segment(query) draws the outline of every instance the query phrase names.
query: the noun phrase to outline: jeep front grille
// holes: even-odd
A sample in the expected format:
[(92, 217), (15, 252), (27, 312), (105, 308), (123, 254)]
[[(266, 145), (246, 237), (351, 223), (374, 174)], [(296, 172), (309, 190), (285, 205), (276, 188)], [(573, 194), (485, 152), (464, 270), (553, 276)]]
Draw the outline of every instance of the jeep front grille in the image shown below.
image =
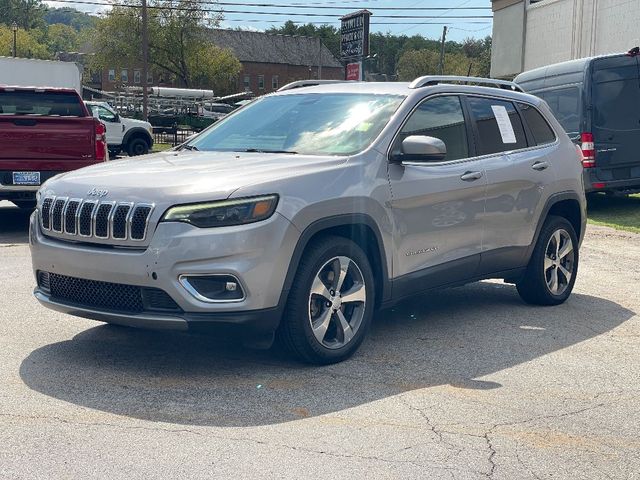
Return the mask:
[(128, 202), (121, 202), (90, 200), (62, 197), (46, 197), (43, 201), (40, 210), (40, 223), (43, 230), (57, 233), (72, 237), (83, 237), (87, 238), (142, 241), (146, 239), (149, 223), (149, 219), (154, 206), (150, 204), (136, 204)]

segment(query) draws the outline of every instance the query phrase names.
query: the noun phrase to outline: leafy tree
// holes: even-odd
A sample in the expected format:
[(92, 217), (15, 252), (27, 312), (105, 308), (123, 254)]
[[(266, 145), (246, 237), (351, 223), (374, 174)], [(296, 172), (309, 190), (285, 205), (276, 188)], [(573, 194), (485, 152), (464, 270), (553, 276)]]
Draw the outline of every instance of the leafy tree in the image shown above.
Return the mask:
[[(241, 68), (240, 63), (231, 51), (218, 48), (207, 39), (207, 28), (219, 25), (220, 17), (211, 15), (203, 9), (203, 4), (196, 0), (157, 0), (150, 3), (155, 7), (148, 10), (149, 62), (151, 69), (157, 72), (175, 78), (183, 87), (205, 86), (217, 89), (217, 93), (227, 93), (231, 87), (231, 79), (235, 80)], [(112, 8), (104, 19), (99, 21), (95, 30), (94, 43), (100, 46), (93, 60), (93, 68), (107, 68), (111, 66), (138, 65), (142, 64), (141, 39), (141, 13), (137, 2), (127, 0), (132, 7), (117, 6)]]
[[(16, 44), (18, 57), (29, 58), (48, 59), (52, 58), (51, 53), (42, 39), (42, 32), (37, 30), (29, 30), (19, 29), (17, 32), (17, 39)], [(13, 47), (13, 32), (10, 26), (0, 25), (0, 55), (11, 56)]]
[(418, 77), (425, 75), (432, 75), (438, 73), (439, 59), (439, 54), (432, 50), (423, 49), (421, 50), (409, 50), (403, 53), (398, 62), (398, 79), (401, 81), (411, 81)]
[(96, 17), (69, 7), (64, 7), (62, 8), (49, 8), (44, 14), (44, 20), (48, 25), (59, 24), (68, 25), (78, 31), (94, 27), (99, 19)]
[(47, 7), (39, 0), (0, 0), (0, 24), (11, 26), (15, 21), (21, 29), (32, 29), (44, 25), (43, 17)]
[(79, 35), (73, 27), (62, 24), (54, 24), (48, 26), (44, 33), (44, 40), (49, 51), (53, 54), (60, 52), (69, 52), (77, 50), (79, 42)]

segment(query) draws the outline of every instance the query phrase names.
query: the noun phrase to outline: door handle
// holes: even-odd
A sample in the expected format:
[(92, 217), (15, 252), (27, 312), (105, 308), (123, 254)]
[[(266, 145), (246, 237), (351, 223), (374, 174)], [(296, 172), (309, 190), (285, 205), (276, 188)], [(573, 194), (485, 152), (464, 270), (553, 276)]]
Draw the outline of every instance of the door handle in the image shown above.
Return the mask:
[(537, 162), (532, 165), (532, 168), (535, 170), (540, 171), (544, 170), (549, 167), (549, 166), (548, 162), (544, 161), (540, 162)]
[(479, 171), (475, 172), (467, 171), (459, 178), (464, 181), (474, 181), (481, 178), (483, 174)]

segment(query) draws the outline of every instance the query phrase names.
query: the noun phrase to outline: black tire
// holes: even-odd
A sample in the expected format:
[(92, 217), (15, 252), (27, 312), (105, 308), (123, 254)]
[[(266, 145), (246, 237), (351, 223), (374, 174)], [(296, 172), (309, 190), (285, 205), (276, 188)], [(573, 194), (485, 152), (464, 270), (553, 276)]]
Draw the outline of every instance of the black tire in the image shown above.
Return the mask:
[(119, 148), (117, 149), (109, 149), (109, 153), (110, 159), (115, 159), (121, 153), (121, 149)]
[(127, 147), (127, 151), (130, 156), (135, 156), (144, 155), (149, 152), (149, 143), (143, 138), (139, 137), (135, 137), (129, 141)]
[[(516, 283), (517, 290), (523, 300), (528, 303), (536, 305), (557, 305), (563, 303), (570, 295), (574, 286), (578, 270), (579, 258), (577, 235), (571, 223), (566, 218), (555, 216), (548, 216), (542, 228), (537, 242), (523, 278)], [(572, 249), (564, 258), (557, 254), (558, 250), (562, 250), (570, 238)], [(552, 291), (554, 283), (549, 284), (555, 274), (556, 292)], [(565, 271), (570, 272), (570, 277), (567, 282)], [(545, 267), (545, 261), (550, 263), (549, 267)], [(561, 238), (559, 243), (555, 238)], [(555, 234), (559, 235), (552, 240)]]
[[(344, 237), (328, 236), (314, 241), (306, 248), (295, 275), (281, 324), (277, 332), (278, 343), (302, 361), (317, 364), (328, 364), (340, 362), (351, 356), (359, 347), (365, 337), (373, 317), (375, 301), (374, 275), (366, 255), (358, 245)], [(333, 310), (335, 303), (330, 308), (324, 297), (311, 293), (312, 286), (325, 270), (331, 275), (331, 268), (327, 267), (334, 258), (340, 264), (340, 258), (348, 258), (351, 262), (342, 288), (351, 289), (364, 282), (365, 302), (345, 303), (337, 308), (340, 312)], [(342, 312), (342, 318), (346, 318), (350, 313), (352, 319), (356, 318), (355, 312), (358, 312), (359, 323), (353, 323), (356, 328), (351, 339), (340, 346), (341, 341), (337, 340), (328, 347), (316, 338), (312, 327), (313, 303), (318, 301), (329, 318), (326, 332), (327, 344), (333, 331), (337, 339), (341, 337), (345, 340), (345, 329), (341, 329), (338, 313)], [(360, 278), (356, 285), (349, 276)], [(328, 285), (327, 292), (336, 293)]]
[(37, 202), (34, 200), (16, 200), (12, 201), (18, 208), (28, 210), (32, 210), (36, 208)]

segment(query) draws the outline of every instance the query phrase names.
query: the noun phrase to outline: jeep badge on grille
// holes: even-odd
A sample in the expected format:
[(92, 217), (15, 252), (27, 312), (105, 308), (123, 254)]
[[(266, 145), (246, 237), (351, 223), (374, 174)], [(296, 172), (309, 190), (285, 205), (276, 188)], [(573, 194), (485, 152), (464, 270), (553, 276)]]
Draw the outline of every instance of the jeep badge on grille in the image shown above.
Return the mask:
[(91, 196), (95, 196), (100, 198), (104, 197), (108, 194), (108, 190), (104, 189), (99, 189), (94, 187), (87, 192), (87, 195)]

